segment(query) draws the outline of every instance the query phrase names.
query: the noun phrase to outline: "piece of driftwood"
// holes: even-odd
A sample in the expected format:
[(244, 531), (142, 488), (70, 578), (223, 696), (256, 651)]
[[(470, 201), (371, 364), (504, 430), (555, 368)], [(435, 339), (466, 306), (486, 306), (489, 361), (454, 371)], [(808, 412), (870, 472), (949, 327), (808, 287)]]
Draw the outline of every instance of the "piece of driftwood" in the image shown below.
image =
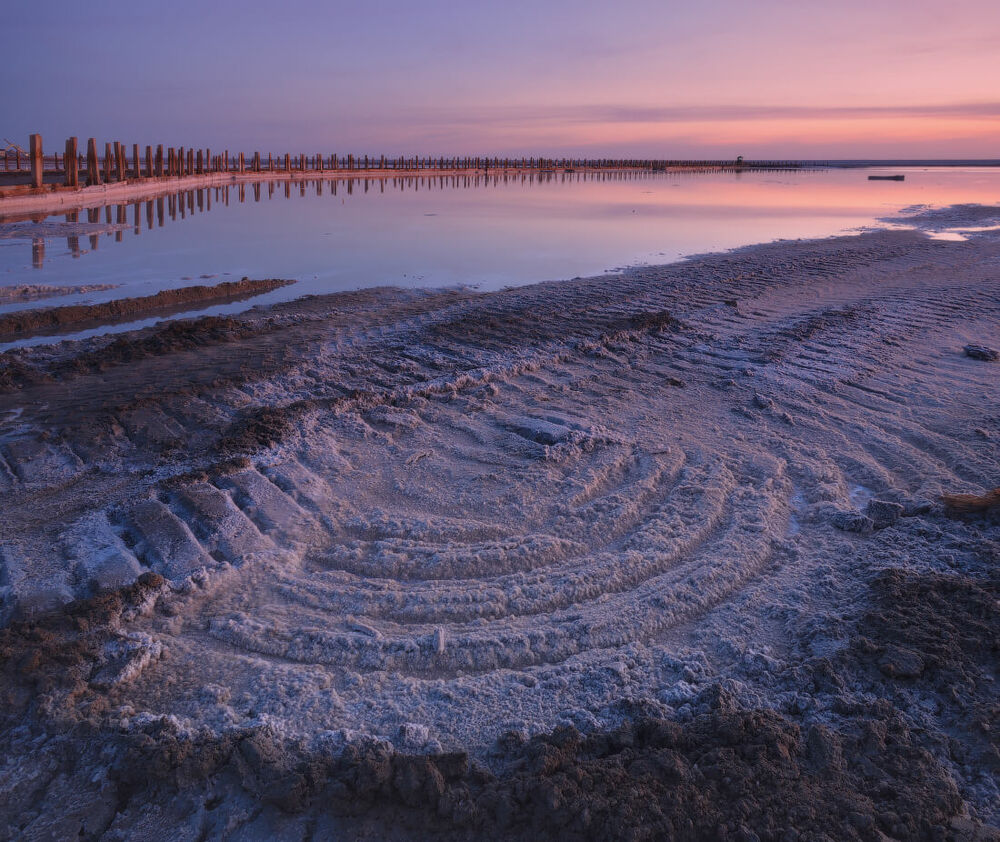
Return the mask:
[(969, 514), (982, 513), (994, 510), (1000, 509), (1000, 486), (983, 495), (969, 494), (944, 494), (941, 498), (947, 512), (953, 514)]

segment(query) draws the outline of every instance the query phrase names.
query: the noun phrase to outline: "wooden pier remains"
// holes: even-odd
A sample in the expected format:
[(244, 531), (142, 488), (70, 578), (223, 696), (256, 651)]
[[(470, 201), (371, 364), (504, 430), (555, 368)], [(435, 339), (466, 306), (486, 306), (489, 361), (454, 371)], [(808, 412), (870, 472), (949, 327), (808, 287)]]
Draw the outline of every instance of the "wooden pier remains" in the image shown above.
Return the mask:
[[(0, 170), (0, 198), (107, 185), (174, 179), (203, 179), (210, 176), (240, 180), (266, 173), (282, 178), (311, 172), (329, 178), (357, 176), (378, 178), (404, 174), (433, 174), (472, 172), (523, 171), (536, 172), (623, 170), (665, 171), (674, 169), (735, 170), (760, 169), (799, 169), (803, 164), (792, 161), (697, 160), (521, 157), (455, 157), (363, 155), (332, 153), (328, 156), (267, 152), (265, 168), (261, 151), (212, 154), (209, 148), (145, 145), (144, 167), (138, 142), (131, 144), (131, 166), (124, 141), (105, 141), (103, 156), (98, 154), (98, 140), (88, 138), (85, 157), (78, 150), (77, 137), (66, 139), (64, 155), (44, 153), (41, 134), (31, 134), (27, 157), (16, 147), (4, 150)], [(81, 184), (80, 171), (86, 172), (85, 184)]]

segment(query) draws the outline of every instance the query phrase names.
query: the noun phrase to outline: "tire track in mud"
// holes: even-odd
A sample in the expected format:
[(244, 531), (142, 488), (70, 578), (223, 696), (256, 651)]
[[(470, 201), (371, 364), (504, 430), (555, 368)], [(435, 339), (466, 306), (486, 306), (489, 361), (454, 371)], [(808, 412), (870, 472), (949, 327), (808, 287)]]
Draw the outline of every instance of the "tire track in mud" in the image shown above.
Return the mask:
[[(818, 564), (836, 572), (844, 544), (867, 539), (835, 526), (874, 497), (913, 517), (955, 482), (989, 487), (999, 468), (995, 449), (975, 447), (974, 430), (1000, 414), (994, 397), (946, 401), (960, 375), (967, 389), (988, 393), (992, 368), (959, 356), (966, 341), (1000, 344), (1000, 286), (989, 273), (943, 283), (959, 247), (907, 235), (883, 234), (831, 241), (773, 245), (607, 278), (476, 295), (391, 293), (309, 299), (236, 318), (235, 335), (142, 356), (128, 364), (92, 365), (108, 342), (78, 346), (88, 363), (74, 368), (72, 350), (18, 355), (21, 364), (55, 377), (2, 396), (0, 413), (26, 410), (0, 427), (0, 489), (7, 488), (14, 531), (2, 543), (4, 620), (128, 583), (147, 570), (169, 579), (156, 610), (130, 624), (172, 653), (168, 661), (149, 659), (116, 693), (136, 709), (223, 724), (250, 695), (254, 709), (295, 734), (345, 728), (383, 735), (415, 722), (440, 742), (481, 748), (517, 721), (532, 733), (571, 715), (596, 727), (616, 723), (615, 699), (668, 697), (684, 683), (660, 666), (677, 637), (694, 629), (721, 638), (720, 614), (776, 581), (807, 584)], [(41, 494), (69, 501), (84, 476), (92, 497), (37, 530), (31, 503)], [(42, 592), (33, 593), (28, 557), (51, 576)], [(976, 307), (975, 338), (956, 299)], [(956, 436), (942, 433), (957, 406)], [(69, 385), (85, 394), (78, 407), (68, 393)]]

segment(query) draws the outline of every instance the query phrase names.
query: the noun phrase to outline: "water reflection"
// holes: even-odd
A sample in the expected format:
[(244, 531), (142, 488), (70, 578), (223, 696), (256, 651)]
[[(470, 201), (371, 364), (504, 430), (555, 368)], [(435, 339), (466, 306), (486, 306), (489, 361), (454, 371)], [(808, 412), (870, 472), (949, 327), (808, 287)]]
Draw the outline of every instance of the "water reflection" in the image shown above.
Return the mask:
[[(291, 199), (293, 189), (304, 199), (309, 189), (318, 197), (353, 197), (356, 188), (366, 194), (377, 189), (380, 194), (395, 191), (465, 190), (516, 185), (526, 186), (578, 183), (624, 183), (650, 179), (651, 173), (634, 170), (617, 171), (510, 172), (437, 175), (410, 175), (390, 177), (314, 178), (258, 181), (171, 191), (155, 197), (85, 208), (88, 226), (100, 226), (101, 231), (88, 234), (90, 250), (80, 249), (79, 209), (64, 214), (66, 224), (73, 232), (66, 235), (67, 250), (74, 259), (98, 249), (102, 234), (118, 243), (123, 242), (131, 207), (132, 235), (141, 235), (143, 217), (146, 230), (153, 230), (155, 217), (157, 227), (163, 227), (167, 218), (173, 222), (212, 210), (213, 204), (229, 207), (232, 200), (241, 204), (248, 202), (247, 189), (252, 190), (252, 201), (259, 204), (266, 190), (266, 200), (273, 200), (278, 186), (282, 186), (285, 199)], [(32, 269), (43, 269), (45, 265), (45, 241), (46, 235), (31, 237)], [(56, 215), (36, 214), (0, 216), (0, 223), (52, 221)], [(678, 171), (669, 175), (673, 178), (703, 178), (705, 174), (694, 171)], [(800, 172), (794, 169), (757, 169), (755, 172)], [(730, 171), (738, 175), (744, 171), (735, 168)], [(105, 223), (101, 226), (101, 208)]]
[[(809, 170), (736, 172), (572, 172), (408, 173), (382, 178), (309, 176), (289, 179), (270, 178), (183, 190), (174, 189), (140, 199), (0, 221), (0, 286), (27, 284), (72, 287), (83, 284), (118, 285), (113, 289), (0, 305), (0, 311), (152, 294), (163, 289), (243, 277), (298, 280), (255, 300), (263, 305), (304, 295), (387, 285), (412, 287), (475, 286), (482, 289), (599, 274), (622, 266), (666, 263), (691, 255), (784, 238), (822, 237), (870, 226), (907, 208), (964, 203), (995, 204), (1000, 196), (1000, 168), (917, 169), (913, 168), (903, 182), (867, 181), (870, 170)], [(245, 309), (246, 304), (212, 308), (219, 313)]]

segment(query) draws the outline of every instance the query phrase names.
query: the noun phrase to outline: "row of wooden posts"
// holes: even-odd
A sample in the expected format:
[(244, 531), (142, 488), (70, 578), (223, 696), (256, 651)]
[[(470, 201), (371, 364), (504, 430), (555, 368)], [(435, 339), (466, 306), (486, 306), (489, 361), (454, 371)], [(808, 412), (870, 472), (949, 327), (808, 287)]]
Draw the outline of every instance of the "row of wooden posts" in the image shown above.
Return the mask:
[[(88, 138), (86, 155), (81, 154), (76, 136), (66, 140), (64, 154), (51, 156), (51, 172), (62, 173), (65, 187), (79, 187), (82, 174), (87, 185), (134, 179), (176, 177), (214, 173), (392, 170), (534, 169), (662, 169), (687, 166), (722, 167), (742, 165), (742, 161), (676, 161), (645, 159), (491, 158), (487, 157), (439, 158), (422, 157), (400, 158), (324, 155), (275, 156), (268, 154), (265, 160), (259, 151), (247, 157), (241, 152), (231, 157), (229, 151), (214, 156), (209, 149), (145, 145), (143, 157), (138, 144), (132, 144), (130, 158), (126, 145), (118, 141), (105, 143), (103, 156), (99, 155), (96, 138)], [(32, 133), (29, 144), (28, 163), (34, 187), (42, 187), (46, 170), (41, 135)], [(4, 153), (5, 170), (9, 171), (12, 157), (17, 171), (21, 169), (20, 150)], [(754, 162), (751, 166), (783, 168), (790, 166), (788, 162)]]

